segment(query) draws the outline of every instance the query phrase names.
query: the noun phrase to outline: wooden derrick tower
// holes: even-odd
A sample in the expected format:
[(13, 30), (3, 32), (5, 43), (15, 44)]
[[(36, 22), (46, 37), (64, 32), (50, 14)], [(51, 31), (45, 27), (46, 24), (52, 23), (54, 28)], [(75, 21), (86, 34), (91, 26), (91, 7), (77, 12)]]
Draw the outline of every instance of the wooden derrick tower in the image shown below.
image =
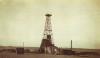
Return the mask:
[(39, 51), (42, 53), (49, 54), (53, 54), (57, 53), (58, 48), (57, 50), (57, 48), (52, 41), (53, 39), (52, 34), (53, 36), (52, 31), (51, 18), (51, 16), (53, 15), (49, 14), (44, 15), (46, 16), (45, 28), (44, 29), (43, 37)]

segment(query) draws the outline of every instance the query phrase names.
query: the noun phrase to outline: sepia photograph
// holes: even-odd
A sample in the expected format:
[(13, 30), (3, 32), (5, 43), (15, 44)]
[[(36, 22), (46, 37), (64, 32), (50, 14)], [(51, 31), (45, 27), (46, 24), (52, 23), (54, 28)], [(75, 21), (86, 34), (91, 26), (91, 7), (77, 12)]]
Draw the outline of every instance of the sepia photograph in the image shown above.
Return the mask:
[(100, 0), (0, 0), (0, 58), (100, 58)]

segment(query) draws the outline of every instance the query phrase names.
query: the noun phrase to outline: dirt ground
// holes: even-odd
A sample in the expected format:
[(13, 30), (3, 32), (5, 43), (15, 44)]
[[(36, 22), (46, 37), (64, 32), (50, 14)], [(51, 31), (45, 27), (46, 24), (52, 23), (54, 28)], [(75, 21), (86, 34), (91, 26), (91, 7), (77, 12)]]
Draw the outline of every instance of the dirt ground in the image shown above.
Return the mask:
[(100, 56), (93, 55), (95, 56), (91, 55), (86, 55), (84, 56), (80, 55), (82, 56), (70, 55), (53, 55), (41, 54), (31, 54), (33, 53), (29, 54), (19, 54), (21, 55), (14, 53), (8, 53), (4, 52), (6, 53), (0, 53), (0, 58), (100, 58)]

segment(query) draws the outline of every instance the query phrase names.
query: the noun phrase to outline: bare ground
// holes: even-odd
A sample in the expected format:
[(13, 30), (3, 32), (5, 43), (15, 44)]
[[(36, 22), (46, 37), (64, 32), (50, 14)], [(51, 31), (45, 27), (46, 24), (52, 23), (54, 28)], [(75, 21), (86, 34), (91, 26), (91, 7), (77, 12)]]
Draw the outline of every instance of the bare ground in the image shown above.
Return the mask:
[(86, 55), (84, 56), (80, 55), (82, 56), (70, 55), (52, 55), (40, 54), (31, 54), (33, 53), (29, 54), (24, 54), (20, 55), (22, 54), (19, 55), (15, 53), (11, 53), (3, 52), (5, 53), (0, 53), (0, 58), (100, 58), (100, 56), (92, 55)]

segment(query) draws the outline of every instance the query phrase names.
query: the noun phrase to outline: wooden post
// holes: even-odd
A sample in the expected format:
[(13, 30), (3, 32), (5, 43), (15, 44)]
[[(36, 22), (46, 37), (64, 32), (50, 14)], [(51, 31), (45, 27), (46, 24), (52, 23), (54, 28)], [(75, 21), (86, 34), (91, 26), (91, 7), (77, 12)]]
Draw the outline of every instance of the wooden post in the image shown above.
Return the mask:
[(72, 39), (71, 41), (71, 51), (72, 49)]

